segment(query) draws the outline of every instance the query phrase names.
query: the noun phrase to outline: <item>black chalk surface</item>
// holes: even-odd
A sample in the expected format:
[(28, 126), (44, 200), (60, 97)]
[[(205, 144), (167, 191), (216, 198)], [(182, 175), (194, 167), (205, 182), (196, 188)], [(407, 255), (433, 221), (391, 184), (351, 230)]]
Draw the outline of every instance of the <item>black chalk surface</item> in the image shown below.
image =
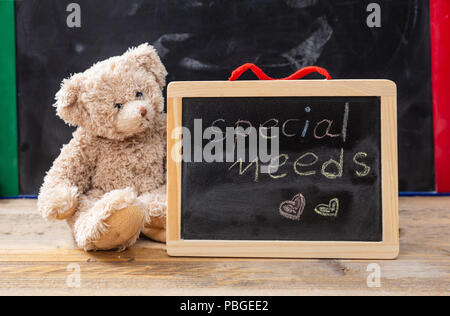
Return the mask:
[[(37, 194), (45, 174), (60, 151), (61, 146), (69, 141), (73, 130), (55, 116), (54, 97), (62, 80), (71, 74), (83, 71), (97, 61), (123, 53), (129, 47), (148, 42), (156, 47), (169, 72), (168, 81), (226, 80), (235, 68), (247, 62), (255, 63), (269, 75), (276, 78), (284, 77), (305, 66), (316, 65), (326, 68), (334, 79), (390, 79), (398, 84), (399, 154), (399, 171), (400, 191), (434, 191), (434, 170), (429, 15), (429, 2), (418, 0), (377, 0), (381, 8), (381, 28), (367, 27), (367, 5), (373, 1), (349, 0), (111, 0), (28, 0), (16, 2), (17, 76), (18, 91), (20, 194)], [(81, 27), (70, 28), (67, 24), (67, 6), (75, 1), (81, 7)], [(246, 74), (242, 79), (256, 79), (252, 74)]]
[[(190, 131), (190, 142), (185, 130), (183, 137), (183, 152), (192, 162), (182, 162), (181, 231), (181, 238), (185, 240), (263, 240), (304, 241), (352, 241), (375, 242), (382, 241), (380, 97), (278, 97), (271, 98), (183, 98), (182, 124)], [(188, 143), (203, 150), (210, 140), (198, 141), (199, 134), (194, 135), (194, 130), (198, 130), (200, 119), (202, 131), (212, 126), (225, 134), (226, 127), (280, 127), (280, 167), (270, 174), (262, 173), (262, 163), (236, 162), (194, 162), (194, 150), (187, 151)], [(262, 135), (272, 137), (266, 129), (260, 129)]]

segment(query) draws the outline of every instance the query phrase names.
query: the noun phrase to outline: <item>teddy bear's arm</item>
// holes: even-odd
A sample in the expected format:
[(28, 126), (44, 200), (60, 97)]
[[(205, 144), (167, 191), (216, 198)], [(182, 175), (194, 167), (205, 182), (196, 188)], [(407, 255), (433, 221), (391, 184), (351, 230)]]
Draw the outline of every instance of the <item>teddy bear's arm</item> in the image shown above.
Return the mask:
[(64, 146), (59, 156), (54, 162), (52, 167), (46, 176), (38, 198), (38, 208), (44, 218), (51, 220), (55, 219), (60, 220), (66, 219), (72, 216), (76, 209), (78, 196), (89, 187), (92, 173), (92, 165), (86, 145), (77, 138), (77, 132), (74, 138), (69, 144)]

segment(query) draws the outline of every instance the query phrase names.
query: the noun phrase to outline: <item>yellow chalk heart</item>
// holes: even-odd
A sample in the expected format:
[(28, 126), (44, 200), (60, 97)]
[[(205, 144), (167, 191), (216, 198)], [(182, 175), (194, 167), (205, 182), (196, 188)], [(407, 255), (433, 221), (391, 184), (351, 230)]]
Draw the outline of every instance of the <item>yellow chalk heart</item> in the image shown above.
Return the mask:
[(315, 210), (316, 213), (322, 216), (329, 217), (337, 217), (339, 210), (339, 198), (335, 198), (330, 201), (328, 205), (326, 204), (321, 204), (316, 207)]

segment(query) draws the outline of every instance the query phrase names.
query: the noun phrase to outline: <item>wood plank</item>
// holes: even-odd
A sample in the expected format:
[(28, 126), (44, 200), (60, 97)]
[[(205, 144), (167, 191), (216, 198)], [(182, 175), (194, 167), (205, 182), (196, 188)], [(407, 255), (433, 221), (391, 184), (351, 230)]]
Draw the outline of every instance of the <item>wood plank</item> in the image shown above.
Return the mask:
[(173, 82), (168, 85), (168, 97), (175, 98), (200, 97), (258, 97), (289, 96), (293, 97), (298, 96), (318, 96), (323, 95), (324, 88), (327, 92), (327, 96), (396, 96), (397, 88), (394, 82), (387, 80), (302, 80), (298, 81), (237, 81), (233, 82), (225, 81), (210, 81), (206, 82), (198, 81), (193, 81)]
[(398, 202), (398, 153), (397, 144), (398, 140), (397, 131), (397, 97), (389, 96), (381, 96), (381, 152), (382, 158), (381, 165), (382, 173), (383, 227), (383, 241), (397, 246), (395, 251), (398, 255), (399, 249), (399, 215), (398, 211), (399, 207)]
[[(0, 295), (51, 295), (55, 294), (78, 295), (131, 295), (290, 295), (450, 295), (450, 197), (437, 198), (400, 198), (400, 224), (401, 252), (399, 258), (393, 261), (337, 260), (194, 258), (170, 258), (165, 251), (165, 245), (152, 242), (143, 238), (131, 249), (122, 253), (112, 252), (86, 253), (75, 248), (70, 233), (64, 222), (48, 223), (42, 219), (36, 209), (36, 200), (0, 200)], [(368, 288), (366, 282), (368, 276), (367, 267), (371, 263), (378, 263), (381, 269), (381, 288)], [(66, 282), (72, 272), (67, 271), (68, 264), (78, 264), (81, 272), (81, 288), (69, 288)]]
[(180, 227), (180, 217), (179, 210), (181, 207), (181, 168), (182, 148), (181, 144), (182, 138), (182, 100), (180, 99), (169, 98), (167, 106), (168, 110), (167, 119), (167, 151), (169, 155), (167, 162), (167, 170), (169, 182), (175, 184), (172, 188), (168, 186), (167, 188), (168, 210), (168, 217), (172, 218), (172, 221), (167, 221), (167, 240), (178, 240), (180, 237), (179, 225)]

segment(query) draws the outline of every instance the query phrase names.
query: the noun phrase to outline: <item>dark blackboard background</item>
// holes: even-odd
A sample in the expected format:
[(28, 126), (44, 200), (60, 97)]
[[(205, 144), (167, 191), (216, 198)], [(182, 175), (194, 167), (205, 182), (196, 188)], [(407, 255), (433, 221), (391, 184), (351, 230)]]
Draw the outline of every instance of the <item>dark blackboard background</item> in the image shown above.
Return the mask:
[[(234, 68), (246, 62), (254, 62), (274, 77), (286, 76), (302, 66), (317, 65), (327, 68), (335, 79), (378, 78), (395, 80), (399, 88), (399, 154), (400, 190), (405, 191), (434, 191), (434, 174), (429, 19), (428, 1), (412, 0), (378, 1), (382, 8), (382, 28), (372, 30), (366, 26), (366, 5), (372, 1), (350, 0), (104, 0), (77, 0), (82, 10), (82, 28), (69, 29), (66, 24), (66, 7), (72, 0), (25, 0), (16, 2), (20, 183), (20, 194), (36, 194), (45, 174), (59, 153), (61, 145), (69, 141), (72, 131), (57, 117), (51, 105), (62, 79), (73, 73), (82, 71), (98, 60), (123, 53), (128, 47), (145, 42), (154, 43), (169, 71), (169, 80), (225, 80)], [(243, 78), (255, 78), (249, 75)]]
[[(279, 169), (276, 175), (287, 173), (283, 179), (272, 179), (268, 174), (259, 174), (258, 183), (254, 181), (255, 168), (251, 167), (248, 172), (239, 177), (239, 166), (229, 170), (233, 163), (212, 163), (182, 162), (181, 239), (218, 240), (296, 240), (319, 241), (382, 241), (380, 109), (380, 99), (376, 97), (355, 98), (261, 98), (183, 99), (183, 126), (194, 132), (194, 119), (203, 119), (203, 130), (219, 119), (226, 120), (221, 126), (233, 127), (238, 120), (250, 121), (255, 128), (274, 118), (279, 119), (281, 126), (287, 119), (301, 119), (304, 123), (298, 122), (300, 135), (306, 118), (312, 123), (305, 137), (280, 137), (280, 154), (287, 154), (290, 158), (286, 164)], [(345, 143), (341, 137), (318, 140), (314, 138), (313, 129), (317, 123), (325, 119), (334, 121), (331, 132), (338, 135), (341, 131), (346, 101), (350, 104), (347, 138)], [(280, 204), (300, 193), (306, 198), (306, 206), (300, 222), (284, 218), (279, 213)], [(322, 164), (330, 159), (339, 160), (341, 147), (344, 151), (343, 177), (336, 179), (328, 179), (320, 173)], [(303, 172), (314, 170), (317, 174), (310, 176), (298, 176), (294, 171), (294, 163), (299, 157), (311, 151), (319, 157), (318, 163), (311, 167), (299, 168)], [(336, 218), (323, 217), (313, 211), (318, 204), (327, 203), (334, 198), (339, 198), (339, 212)], [(352, 162), (357, 152), (366, 152), (369, 156), (364, 160), (371, 168), (369, 175), (363, 178), (357, 177), (355, 171), (363, 170)], [(305, 112), (306, 107), (312, 108), (310, 113)], [(336, 167), (326, 170), (336, 172)], [(293, 132), (292, 124), (289, 132)], [(193, 134), (191, 140), (194, 146)]]

